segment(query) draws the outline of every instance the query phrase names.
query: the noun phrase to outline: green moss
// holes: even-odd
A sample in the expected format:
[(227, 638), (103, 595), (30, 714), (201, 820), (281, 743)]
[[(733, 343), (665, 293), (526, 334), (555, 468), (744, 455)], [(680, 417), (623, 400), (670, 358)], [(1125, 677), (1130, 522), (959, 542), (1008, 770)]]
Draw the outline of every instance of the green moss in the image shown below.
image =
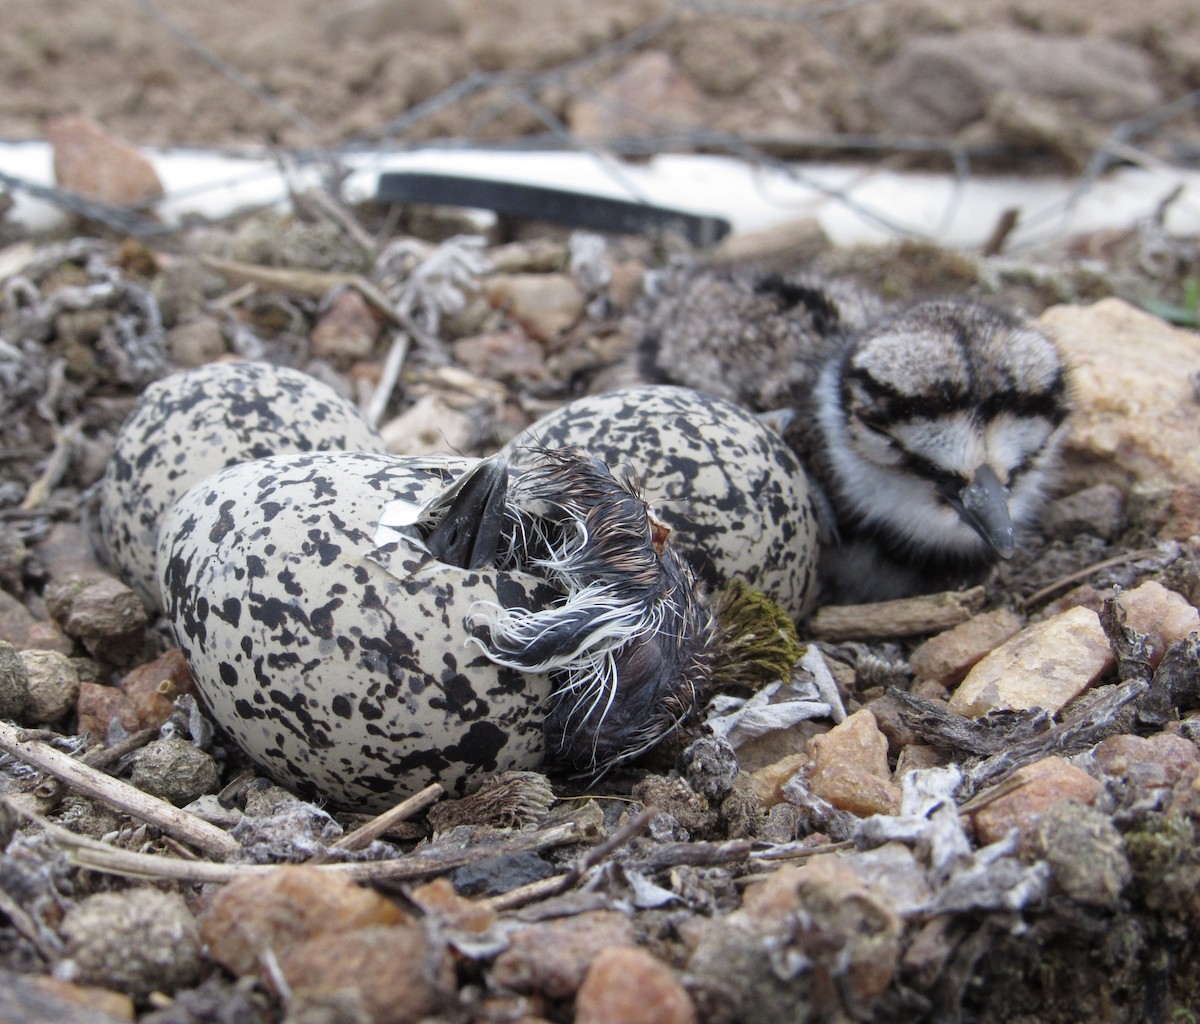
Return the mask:
[(778, 603), (740, 581), (731, 581), (719, 593), (716, 600), (718, 635), (713, 673), (713, 685), (720, 690), (735, 688), (754, 690), (778, 679), (788, 678), (803, 651), (794, 623)]

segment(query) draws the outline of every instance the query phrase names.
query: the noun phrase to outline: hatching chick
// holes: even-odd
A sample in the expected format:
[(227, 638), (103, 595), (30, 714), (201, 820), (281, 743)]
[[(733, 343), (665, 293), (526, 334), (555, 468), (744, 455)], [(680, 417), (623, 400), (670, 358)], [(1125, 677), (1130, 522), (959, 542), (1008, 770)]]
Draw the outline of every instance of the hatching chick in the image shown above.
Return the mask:
[(989, 565), (1014, 553), (1016, 532), (1034, 521), (1054, 471), (1068, 407), (1064, 368), (1054, 344), (1024, 320), (1006, 312), (966, 301), (928, 301), (888, 314), (879, 302), (845, 286), (806, 278), (697, 276), (651, 315), (641, 350), (643, 370), (702, 390), (715, 391), (761, 411), (784, 409), (792, 413), (786, 432), (825, 499), (826, 538), (820, 564), (823, 601), (868, 602), (957, 586), (979, 577)]

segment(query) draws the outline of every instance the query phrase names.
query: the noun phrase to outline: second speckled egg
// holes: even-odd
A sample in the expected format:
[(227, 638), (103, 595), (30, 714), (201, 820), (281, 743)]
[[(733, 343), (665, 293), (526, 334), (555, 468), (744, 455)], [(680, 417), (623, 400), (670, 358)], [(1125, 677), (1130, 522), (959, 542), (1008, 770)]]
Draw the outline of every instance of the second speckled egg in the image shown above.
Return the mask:
[(731, 403), (684, 387), (642, 386), (580, 398), (543, 417), (502, 449), (514, 467), (529, 466), (537, 457), (536, 447), (580, 446), (605, 461), (613, 472), (631, 471), (660, 519), (673, 530), (668, 542), (684, 554), (702, 579), (712, 587), (737, 578), (772, 597), (797, 620), (808, 614), (815, 599), (818, 528), (811, 488), (802, 466), (787, 444), (753, 414)]

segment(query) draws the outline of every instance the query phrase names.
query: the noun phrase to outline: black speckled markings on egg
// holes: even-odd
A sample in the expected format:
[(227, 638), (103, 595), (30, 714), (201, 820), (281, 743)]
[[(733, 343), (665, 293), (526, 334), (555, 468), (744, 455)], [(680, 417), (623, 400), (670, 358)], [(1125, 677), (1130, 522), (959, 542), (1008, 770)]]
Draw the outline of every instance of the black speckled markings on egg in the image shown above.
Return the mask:
[(514, 466), (528, 466), (536, 458), (533, 443), (551, 447), (579, 445), (605, 461), (616, 475), (631, 469), (659, 517), (673, 530), (668, 542), (686, 555), (699, 577), (711, 586), (736, 577), (773, 597), (797, 619), (807, 613), (816, 594), (817, 522), (806, 475), (792, 451), (777, 435), (748, 412), (728, 402), (679, 386), (644, 386), (580, 398), (541, 419), (502, 449)]
[(547, 677), (496, 667), (469, 638), (466, 615), (477, 599), (525, 607), (552, 599), (530, 576), (461, 569), (434, 560), (420, 543), (406, 538), (376, 545), (375, 528), (384, 504), (395, 499), (423, 502), (449, 483), (473, 461), (449, 458), (436, 469), (427, 461), (358, 452), (280, 456), (227, 468), (191, 489), (166, 516), (159, 551), (164, 604), (209, 712), (246, 754), (277, 780), (307, 796), (365, 810), (380, 810), (434, 781), (459, 794), (478, 773), (538, 766), (543, 757), (542, 705), (552, 688)]
[(149, 386), (119, 433), (101, 487), (99, 522), (107, 559), (150, 605), (158, 607), (158, 588), (155, 573), (155, 548), (160, 524), (168, 509), (189, 487), (226, 466), (287, 452), (357, 450), (384, 453), (385, 444), (352, 404), (342, 399), (328, 386), (301, 372), (260, 363), (216, 363), (170, 376)]

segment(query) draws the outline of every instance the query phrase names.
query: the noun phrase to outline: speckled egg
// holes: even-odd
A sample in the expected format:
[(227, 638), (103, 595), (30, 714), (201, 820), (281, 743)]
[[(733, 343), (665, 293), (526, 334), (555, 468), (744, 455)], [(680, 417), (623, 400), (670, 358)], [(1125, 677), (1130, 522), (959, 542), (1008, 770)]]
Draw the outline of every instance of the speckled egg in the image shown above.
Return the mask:
[(552, 598), (537, 579), (518, 571), (460, 568), (434, 558), (413, 523), (413, 511), (441, 492), (477, 460), (405, 458), (367, 453), (316, 453), (274, 456), (225, 468), (188, 491), (166, 514), (158, 551), (163, 603), (208, 711), (240, 748), (273, 778), (307, 796), (365, 811), (380, 810), (434, 781), (459, 794), (478, 773), (537, 766), (543, 758), (542, 710), (553, 688), (548, 675), (504, 667), (487, 658), (470, 615), (481, 602), (512, 609), (544, 607)]
[(539, 420), (501, 450), (514, 467), (526, 466), (537, 457), (534, 446), (581, 446), (607, 463), (614, 473), (632, 472), (660, 519), (671, 528), (669, 543), (684, 554), (700, 578), (713, 587), (737, 578), (772, 597), (797, 620), (806, 615), (815, 597), (818, 544), (816, 512), (809, 483), (799, 461), (782, 439), (755, 416), (734, 404), (683, 387), (642, 386), (579, 398)]
[(105, 559), (150, 606), (161, 610), (155, 570), (155, 553), (160, 525), (168, 509), (187, 489), (221, 468), (275, 454), (311, 451), (386, 451), (383, 441), (352, 404), (341, 398), (332, 388), (301, 372), (260, 363), (222, 362), (175, 374), (149, 386), (120, 431), (100, 489), (99, 526)]

